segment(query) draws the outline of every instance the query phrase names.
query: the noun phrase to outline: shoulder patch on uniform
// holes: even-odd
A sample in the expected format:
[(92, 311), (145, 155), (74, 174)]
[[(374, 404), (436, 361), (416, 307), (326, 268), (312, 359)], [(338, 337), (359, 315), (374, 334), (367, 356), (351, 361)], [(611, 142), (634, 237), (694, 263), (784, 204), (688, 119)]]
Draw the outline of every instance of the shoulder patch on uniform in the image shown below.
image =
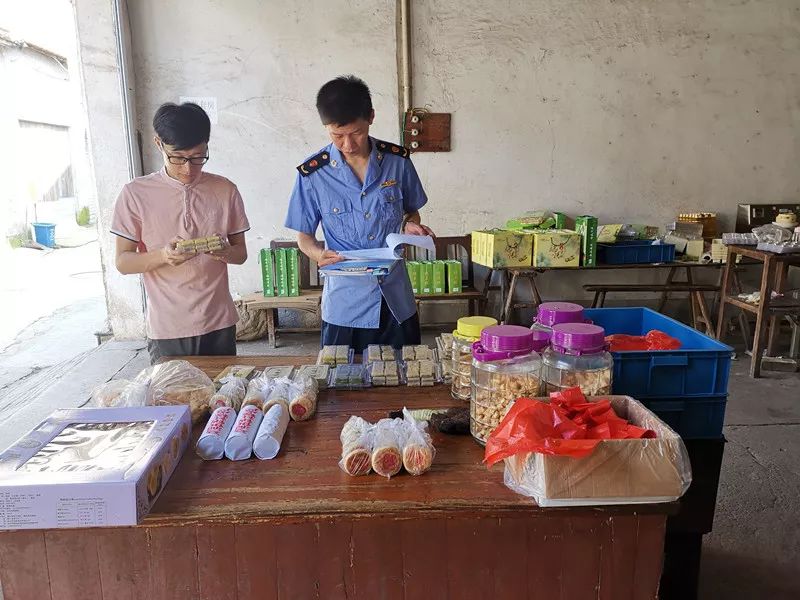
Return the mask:
[(312, 157), (297, 167), (297, 169), (303, 177), (309, 175), (318, 169), (330, 163), (330, 156), (329, 151), (325, 150)]
[(401, 145), (387, 142), (379, 140), (376, 140), (377, 148), (381, 151), (386, 154), (391, 154), (401, 156), (404, 158), (409, 158), (410, 152), (407, 148)]

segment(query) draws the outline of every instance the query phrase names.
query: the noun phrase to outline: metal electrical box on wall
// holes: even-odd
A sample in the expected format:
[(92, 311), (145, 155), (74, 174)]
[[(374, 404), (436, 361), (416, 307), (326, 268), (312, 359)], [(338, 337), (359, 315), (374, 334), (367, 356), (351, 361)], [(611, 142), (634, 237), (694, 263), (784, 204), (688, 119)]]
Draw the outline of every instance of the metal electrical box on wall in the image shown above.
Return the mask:
[(413, 152), (449, 152), (451, 148), (451, 113), (433, 113), (418, 109), (412, 109), (406, 112), (404, 120), (403, 145)]

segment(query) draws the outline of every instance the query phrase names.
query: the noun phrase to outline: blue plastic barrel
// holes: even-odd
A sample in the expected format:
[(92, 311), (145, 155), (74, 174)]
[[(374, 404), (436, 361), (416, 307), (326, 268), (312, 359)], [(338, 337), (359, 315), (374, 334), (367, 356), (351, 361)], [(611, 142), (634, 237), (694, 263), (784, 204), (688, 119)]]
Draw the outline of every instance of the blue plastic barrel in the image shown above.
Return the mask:
[(34, 236), (37, 243), (50, 248), (55, 247), (55, 229), (56, 225), (51, 223), (32, 223), (34, 230)]

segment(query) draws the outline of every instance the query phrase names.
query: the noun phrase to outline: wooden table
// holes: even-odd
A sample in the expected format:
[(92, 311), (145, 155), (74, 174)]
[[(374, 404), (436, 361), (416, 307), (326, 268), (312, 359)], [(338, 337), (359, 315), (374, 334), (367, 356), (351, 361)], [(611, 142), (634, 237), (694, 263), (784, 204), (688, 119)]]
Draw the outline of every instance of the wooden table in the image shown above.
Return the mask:
[[(483, 451), (469, 436), (433, 435), (437, 453), (432, 471), (417, 478), (402, 473), (389, 481), (374, 474), (353, 479), (339, 470), (339, 430), (351, 413), (375, 420), (402, 406), (443, 407), (458, 405), (444, 385), (426, 389), (386, 388), (370, 391), (321, 393), (318, 414), (308, 422), (290, 424), (279, 456), (273, 461), (205, 462), (187, 451), (150, 515), (138, 527), (122, 528), (0, 532), (0, 573), (6, 600), (81, 599), (147, 600), (197, 598), (218, 600), (283, 598), (356, 599), (500, 599), (511, 598), (632, 600), (656, 598), (661, 573), (666, 518), (675, 504), (544, 509), (503, 486), (501, 465), (489, 471), (481, 463)], [(313, 358), (237, 357), (237, 363), (263, 365), (311, 363)], [(231, 361), (230, 357), (195, 357), (190, 360), (213, 376)]]
[[(798, 308), (793, 306), (772, 307), (772, 292), (784, 292), (788, 276), (789, 266), (800, 266), (800, 254), (779, 254), (758, 250), (752, 246), (740, 246), (730, 245), (722, 282), (719, 313), (717, 324), (717, 339), (721, 339), (724, 331), (724, 318), (726, 307), (730, 305), (756, 315), (756, 321), (752, 349), (750, 377), (759, 378), (765, 350), (768, 357), (774, 354), (779, 331), (778, 324), (779, 315), (788, 312), (797, 313)], [(731, 296), (731, 287), (733, 272), (730, 266), (737, 256), (742, 256), (763, 264), (760, 288), (760, 299), (758, 305), (747, 303), (736, 297), (740, 290), (733, 291)], [(769, 325), (769, 337), (767, 340), (767, 329)]]
[[(719, 269), (722, 265), (715, 263), (705, 263), (682, 261), (665, 263), (645, 264), (601, 264), (594, 267), (549, 267), (545, 268), (533, 267), (498, 268), (489, 270), (486, 281), (490, 281), (494, 271), (502, 271), (499, 321), (503, 323), (511, 323), (511, 311), (515, 308), (529, 307), (534, 309), (543, 302), (536, 280), (540, 275), (551, 271), (566, 272), (593, 272), (624, 271), (648, 269), (665, 274), (664, 283), (658, 310), (662, 310), (670, 293), (670, 284), (693, 287), (693, 272), (699, 269)], [(708, 326), (708, 311), (701, 294), (698, 299), (695, 295), (690, 294), (692, 312), (695, 323), (705, 320)], [(515, 301), (514, 295), (522, 280), (528, 283), (532, 297), (532, 302)], [(674, 282), (674, 277), (681, 269), (685, 271), (685, 282)], [(637, 284), (631, 284), (631, 291), (636, 291)], [(707, 286), (697, 286), (699, 290)]]

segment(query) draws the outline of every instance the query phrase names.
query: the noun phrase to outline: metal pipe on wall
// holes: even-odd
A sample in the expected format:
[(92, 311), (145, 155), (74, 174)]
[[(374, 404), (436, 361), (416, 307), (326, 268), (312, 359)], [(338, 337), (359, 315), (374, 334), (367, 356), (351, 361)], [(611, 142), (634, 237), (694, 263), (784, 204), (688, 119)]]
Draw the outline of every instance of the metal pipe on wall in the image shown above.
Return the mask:
[(412, 107), (412, 88), (411, 79), (412, 75), (411, 58), (411, 13), (410, 0), (400, 0), (401, 60), (402, 97), (403, 115)]

